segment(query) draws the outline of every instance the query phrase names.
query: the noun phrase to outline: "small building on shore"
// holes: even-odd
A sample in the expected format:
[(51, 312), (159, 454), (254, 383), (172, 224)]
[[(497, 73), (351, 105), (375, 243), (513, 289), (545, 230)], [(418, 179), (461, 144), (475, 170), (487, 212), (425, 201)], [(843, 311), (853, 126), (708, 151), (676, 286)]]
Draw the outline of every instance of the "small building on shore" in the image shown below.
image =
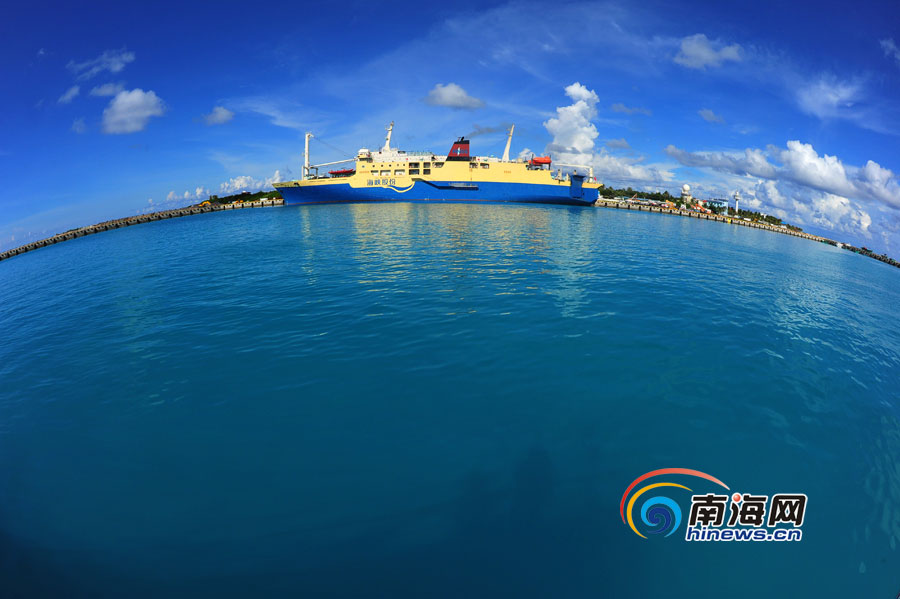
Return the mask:
[(727, 207), (727, 201), (723, 199), (709, 199), (707, 200), (702, 200), (701, 203), (705, 206), (709, 208), (723, 209)]

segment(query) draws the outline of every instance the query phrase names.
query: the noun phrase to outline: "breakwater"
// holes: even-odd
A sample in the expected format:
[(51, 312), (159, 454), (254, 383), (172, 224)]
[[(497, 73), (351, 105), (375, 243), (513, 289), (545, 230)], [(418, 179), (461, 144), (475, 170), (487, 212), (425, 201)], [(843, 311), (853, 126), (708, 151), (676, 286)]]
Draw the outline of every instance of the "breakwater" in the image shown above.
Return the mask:
[(0, 253), (0, 261), (37, 249), (65, 241), (109, 230), (155, 221), (217, 211), (276, 206), (284, 205), (284, 199), (265, 199), (249, 202), (237, 202), (225, 204), (215, 204), (197, 205), (133, 216), (104, 222), (71, 230)]
[(757, 222), (742, 220), (741, 218), (724, 216), (687, 210), (663, 208), (658, 206), (652, 206), (612, 200), (598, 199), (594, 206), (621, 209), (654, 212), (669, 214), (693, 218), (718, 221), (746, 227), (762, 229), (834, 245), (837, 242), (822, 237), (790, 229)]
[[(275, 206), (284, 205), (284, 199), (263, 199), (250, 202), (237, 202), (225, 204), (217, 204), (197, 205), (123, 218), (74, 229), (0, 253), (0, 261), (37, 249), (65, 241), (105, 231), (148, 222), (216, 211)], [(735, 225), (766, 230), (833, 245), (838, 245), (835, 241), (800, 231), (737, 218), (686, 210), (666, 208), (605, 199), (597, 199), (595, 206), (611, 208), (652, 212), (730, 223)], [(872, 256), (877, 259), (897, 265), (894, 261), (878, 256)]]

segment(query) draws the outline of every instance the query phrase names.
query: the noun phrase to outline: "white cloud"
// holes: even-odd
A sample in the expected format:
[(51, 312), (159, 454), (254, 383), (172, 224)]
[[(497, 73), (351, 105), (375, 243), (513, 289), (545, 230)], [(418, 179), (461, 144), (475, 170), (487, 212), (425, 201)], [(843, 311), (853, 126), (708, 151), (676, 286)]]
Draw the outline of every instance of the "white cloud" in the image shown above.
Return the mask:
[(117, 73), (123, 70), (125, 66), (135, 60), (135, 54), (124, 49), (118, 50), (108, 50), (104, 52), (97, 58), (78, 63), (71, 61), (67, 64), (67, 68), (76, 76), (76, 79), (83, 81), (91, 78), (104, 71), (108, 71), (111, 73)]
[(825, 193), (813, 199), (812, 203), (813, 211), (813, 222), (820, 227), (841, 230), (847, 232), (859, 232), (870, 238), (869, 229), (872, 223), (871, 216), (848, 198), (829, 193)]
[(267, 178), (265, 182), (268, 187), (275, 183), (279, 183), (285, 181), (284, 175), (279, 171), (281, 170), (276, 170), (272, 176)]
[(484, 106), (484, 102), (477, 98), (471, 96), (461, 87), (454, 83), (449, 83), (445, 85), (438, 83), (428, 94), (424, 100), (427, 104), (435, 106), (443, 106), (458, 109), (474, 110)]
[(741, 61), (741, 47), (737, 44), (725, 46), (718, 41), (714, 44), (703, 34), (696, 34), (682, 39), (679, 52), (674, 58), (675, 62), (688, 68), (701, 69), (708, 67), (718, 67), (725, 61)]
[(79, 134), (84, 133), (87, 129), (86, 123), (84, 118), (74, 119), (71, 129), (74, 132)]
[(210, 114), (204, 115), (204, 120), (207, 125), (217, 125), (226, 123), (233, 119), (235, 113), (221, 106), (215, 106)]
[[(772, 155), (783, 163), (781, 174), (787, 178), (806, 186), (835, 194), (846, 195), (860, 195), (848, 178), (848, 173), (842, 162), (835, 156), (824, 155), (820, 157), (811, 144), (804, 144), (796, 140), (788, 141), (786, 150), (769, 149)], [(900, 202), (900, 196), (896, 199)]]
[(235, 193), (243, 191), (258, 191), (263, 185), (264, 183), (249, 176), (244, 175), (232, 178), (220, 185), (220, 192), (227, 194)]
[(791, 223), (805, 227), (812, 226), (831, 231), (868, 239), (872, 237), (872, 216), (854, 200), (835, 194), (819, 192), (799, 187), (784, 181), (761, 181), (756, 182), (755, 186), (746, 190), (746, 205), (755, 210), (763, 210)]
[(220, 184), (220, 193), (227, 194), (232, 194), (244, 191), (258, 191), (270, 187), (275, 183), (282, 182), (284, 179), (280, 170), (276, 170), (272, 176), (259, 180), (247, 175), (232, 178), (227, 181)]
[(633, 182), (637, 181), (658, 183), (670, 180), (673, 174), (667, 170), (651, 165), (642, 164), (643, 158), (625, 158), (612, 155), (605, 148), (595, 151), (595, 141), (599, 134), (592, 121), (597, 115), (598, 94), (577, 82), (565, 88), (566, 95), (573, 101), (571, 105), (556, 108), (557, 116), (546, 121), (543, 125), (554, 138), (545, 150), (552, 155), (557, 163), (584, 165), (593, 167), (595, 176), (601, 179), (608, 178), (618, 181)]
[(102, 97), (105, 96), (114, 96), (125, 89), (123, 83), (108, 83), (92, 88), (89, 95)]
[(79, 95), (80, 91), (80, 87), (77, 85), (71, 87), (62, 95), (58, 98), (58, 103), (62, 104), (66, 104), (70, 103), (73, 99)]
[(160, 116), (165, 112), (165, 106), (161, 99), (152, 91), (145, 92), (139, 88), (129, 91), (121, 91), (112, 99), (107, 107), (103, 112), (102, 126), (104, 133), (117, 134), (133, 133), (143, 130), (151, 117)]
[(211, 192), (206, 188), (202, 186), (198, 186), (193, 192), (188, 190), (180, 194), (174, 191), (171, 191), (167, 194), (166, 201), (170, 203), (177, 202), (199, 200), (203, 200), (207, 199)]
[(643, 114), (651, 117), (652, 113), (649, 109), (639, 107), (631, 107), (627, 106), (622, 103), (616, 103), (611, 106), (611, 111), (618, 112), (628, 114)]
[(800, 108), (806, 113), (821, 118), (834, 118), (844, 116), (844, 111), (853, 107), (863, 98), (863, 85), (857, 81), (840, 81), (833, 77), (823, 76), (822, 78), (797, 88), (797, 101)]
[(625, 138), (621, 138), (617, 139), (611, 139), (606, 142), (606, 146), (612, 149), (630, 149), (631, 147)]
[(720, 170), (705, 174), (702, 182), (693, 186), (698, 197), (732, 197), (736, 190), (741, 194), (741, 207), (776, 216), (786, 222), (806, 228), (814, 227), (827, 236), (850, 241), (858, 245), (869, 244), (874, 237), (883, 238), (886, 247), (891, 246), (890, 233), (895, 233), (900, 227), (900, 220), (896, 211), (886, 209), (883, 205), (846, 196), (822, 191), (800, 184), (786, 177), (766, 178), (743, 174), (739, 175)]
[(725, 122), (724, 118), (711, 110), (707, 108), (704, 108), (698, 111), (698, 113), (702, 118), (708, 122), (713, 123), (717, 123), (721, 124)]
[(314, 129), (316, 121), (322, 121), (322, 115), (308, 108), (298, 104), (292, 99), (281, 95), (277, 97), (257, 96), (233, 99), (228, 102), (232, 109), (239, 112), (244, 111), (259, 114), (268, 118), (273, 125), (301, 131), (307, 131)]
[(886, 57), (893, 58), (899, 68), (900, 66), (900, 49), (896, 45), (892, 37), (887, 39), (880, 40), (880, 44)]
[[(669, 145), (665, 152), (685, 166), (711, 169), (724, 174), (724, 182), (733, 189), (737, 187), (746, 198), (747, 206), (768, 211), (783, 219), (803, 226), (808, 225), (865, 238), (879, 234), (889, 246), (888, 231), (898, 220), (897, 211), (900, 207), (900, 181), (895, 173), (871, 160), (859, 167), (845, 164), (836, 156), (819, 155), (812, 145), (793, 140), (788, 141), (785, 148), (770, 146), (765, 150), (749, 148), (741, 152), (688, 152)], [(872, 216), (874, 210), (884, 217), (875, 225)]]
[(832, 74), (825, 73), (804, 82), (794, 83), (791, 88), (798, 106), (802, 112), (823, 120), (840, 119), (850, 121), (863, 128), (882, 133), (897, 134), (895, 119), (885, 116), (891, 111), (885, 106), (879, 104), (876, 93), (866, 83), (865, 78), (841, 79)]
[(571, 105), (557, 108), (557, 116), (546, 121), (544, 125), (547, 130), (553, 137), (553, 141), (550, 146), (551, 151), (562, 151), (578, 153), (587, 153), (591, 151), (599, 134), (595, 126), (591, 121), (597, 116), (596, 105), (598, 101), (598, 97), (594, 91), (588, 89), (578, 81), (564, 88), (567, 95), (574, 101)]
[(580, 162), (594, 167), (595, 174), (602, 182), (603, 178), (619, 182), (629, 183), (640, 182), (658, 184), (673, 180), (674, 174), (659, 165), (642, 165), (642, 158), (627, 158), (614, 156), (601, 148), (599, 152), (592, 155), (587, 163)]
[(757, 177), (774, 178), (776, 173), (775, 165), (770, 164), (764, 152), (757, 149), (746, 149), (743, 153), (713, 152), (689, 152), (670, 145), (664, 149), (667, 154), (685, 166), (700, 167), (708, 167), (719, 171), (742, 175), (749, 175)]

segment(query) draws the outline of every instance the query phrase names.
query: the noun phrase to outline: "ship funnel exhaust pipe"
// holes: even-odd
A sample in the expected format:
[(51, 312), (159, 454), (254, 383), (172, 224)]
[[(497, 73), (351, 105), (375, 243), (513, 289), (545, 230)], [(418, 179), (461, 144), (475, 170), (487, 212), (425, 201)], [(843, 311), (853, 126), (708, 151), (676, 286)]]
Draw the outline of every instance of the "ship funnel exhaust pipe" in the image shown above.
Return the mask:
[(469, 140), (467, 140), (463, 137), (460, 137), (452, 146), (447, 158), (448, 161), (470, 161), (471, 159), (469, 152)]

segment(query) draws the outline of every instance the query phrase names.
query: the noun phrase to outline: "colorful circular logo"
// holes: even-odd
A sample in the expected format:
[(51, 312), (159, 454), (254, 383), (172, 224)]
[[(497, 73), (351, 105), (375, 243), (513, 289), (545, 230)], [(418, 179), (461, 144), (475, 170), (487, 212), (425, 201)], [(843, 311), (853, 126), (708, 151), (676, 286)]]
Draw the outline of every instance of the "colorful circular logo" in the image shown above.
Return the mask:
[[(708, 474), (696, 470), (681, 468), (663, 468), (646, 473), (634, 480), (625, 491), (620, 502), (620, 513), (623, 523), (627, 524), (640, 537), (649, 538), (639, 531), (634, 522), (633, 509), (640, 498), (650, 490), (665, 488), (678, 488), (693, 491), (685, 485), (669, 482), (658, 482), (647, 485), (636, 490), (628, 500), (629, 494), (641, 483), (650, 478), (667, 475), (681, 475), (697, 477), (710, 481), (730, 490), (728, 486), (718, 479)], [(640, 509), (640, 520), (646, 527), (649, 534), (669, 536), (677, 530), (682, 520), (682, 510), (676, 501), (665, 495), (658, 495), (659, 491), (655, 491), (652, 496), (643, 498)]]

